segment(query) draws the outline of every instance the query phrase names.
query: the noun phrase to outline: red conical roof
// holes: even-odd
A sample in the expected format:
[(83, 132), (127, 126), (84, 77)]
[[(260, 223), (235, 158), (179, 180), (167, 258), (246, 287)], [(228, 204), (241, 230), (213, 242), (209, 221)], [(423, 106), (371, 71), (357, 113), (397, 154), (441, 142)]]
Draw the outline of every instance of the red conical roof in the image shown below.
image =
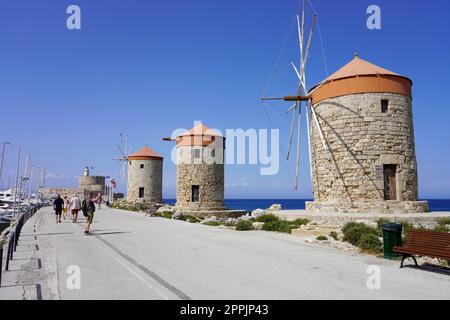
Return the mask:
[(179, 135), (179, 137), (190, 136), (196, 136), (200, 135), (211, 136), (223, 136), (215, 130), (209, 128), (205, 125), (202, 123), (200, 123), (198, 124), (189, 130)]
[(128, 160), (159, 160), (163, 159), (163, 157), (151, 149), (146, 146), (145, 146), (139, 150), (128, 157)]
[(336, 72), (314, 87), (310, 91), (313, 104), (317, 104), (321, 101), (328, 99), (346, 95), (368, 93), (391, 93), (412, 96), (412, 81), (408, 78), (383, 68), (359, 58), (358, 54), (355, 54), (354, 58), (348, 63)]
[(176, 138), (177, 146), (207, 146), (218, 140), (218, 138), (222, 138), (223, 142), (223, 137), (220, 133), (215, 130), (209, 128), (205, 125), (203, 123), (199, 123), (193, 128), (181, 134)]
[(335, 80), (349, 77), (367, 75), (389, 75), (400, 76), (400, 75), (388, 70), (371, 63), (358, 57), (360, 56), (356, 53), (353, 59), (348, 63), (336, 72), (327, 78), (325, 81)]

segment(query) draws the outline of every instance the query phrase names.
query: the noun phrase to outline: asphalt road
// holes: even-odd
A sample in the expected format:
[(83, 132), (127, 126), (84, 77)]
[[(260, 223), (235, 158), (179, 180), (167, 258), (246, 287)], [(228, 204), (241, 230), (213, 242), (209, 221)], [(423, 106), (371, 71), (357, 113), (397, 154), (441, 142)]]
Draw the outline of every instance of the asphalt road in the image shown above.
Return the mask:
[[(69, 219), (61, 224), (56, 224), (50, 209), (42, 209), (34, 235), (24, 233), (22, 244), (35, 239), (39, 249), (37, 256), (41, 261), (36, 278), (31, 277), (28, 282), (44, 281), (39, 292), (42, 299), (261, 299), (450, 299), (450, 275), (410, 268), (399, 269), (399, 263), (319, 245), (305, 243), (304, 239), (289, 235), (261, 231), (239, 232), (232, 230), (158, 218), (145, 217), (141, 214), (104, 208), (96, 213), (91, 237), (84, 235), (82, 221), (74, 225)], [(380, 287), (367, 286), (369, 271), (380, 271)]]

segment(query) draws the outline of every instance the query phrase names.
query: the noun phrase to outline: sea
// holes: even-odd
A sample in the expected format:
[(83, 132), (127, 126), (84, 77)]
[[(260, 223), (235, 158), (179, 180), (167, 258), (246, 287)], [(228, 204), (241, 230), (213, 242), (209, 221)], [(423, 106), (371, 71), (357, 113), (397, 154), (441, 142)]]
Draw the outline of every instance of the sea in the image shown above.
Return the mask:
[[(233, 210), (245, 210), (250, 212), (258, 208), (264, 209), (268, 208), (273, 204), (281, 204), (283, 209), (288, 210), (292, 210), (296, 209), (298, 210), (305, 209), (305, 201), (313, 201), (309, 199), (226, 199), (225, 202), (226, 207)], [(450, 199), (430, 199), (429, 202), (430, 211), (433, 212), (446, 211), (450, 211)], [(174, 205), (176, 201), (175, 199), (168, 199), (164, 201), (169, 204)]]

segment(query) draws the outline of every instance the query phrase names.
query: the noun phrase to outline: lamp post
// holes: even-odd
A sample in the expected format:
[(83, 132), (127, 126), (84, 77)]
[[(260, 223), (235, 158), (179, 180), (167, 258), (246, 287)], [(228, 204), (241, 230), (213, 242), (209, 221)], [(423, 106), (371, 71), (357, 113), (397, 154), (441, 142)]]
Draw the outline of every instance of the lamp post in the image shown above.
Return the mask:
[(35, 164), (32, 164), (31, 167), (30, 179), (29, 184), (28, 197), (30, 200), (32, 193), (32, 188), (33, 178), (35, 166)]
[(0, 184), (1, 182), (2, 174), (4, 161), (5, 151), (5, 147), (7, 143), (8, 142), (3, 142), (2, 147), (2, 155), (0, 163)]
[[(13, 214), (13, 218), (17, 217), (16, 216), (17, 210), (17, 196), (19, 185), (19, 176), (20, 164), (21, 150), (21, 146), (19, 145), (13, 144), (9, 142), (6, 142), (6, 144), (13, 146), (18, 148), (18, 153), (17, 164), (16, 173), (15, 190), (14, 195)], [(20, 193), (19, 195), (19, 203), (20, 201)]]

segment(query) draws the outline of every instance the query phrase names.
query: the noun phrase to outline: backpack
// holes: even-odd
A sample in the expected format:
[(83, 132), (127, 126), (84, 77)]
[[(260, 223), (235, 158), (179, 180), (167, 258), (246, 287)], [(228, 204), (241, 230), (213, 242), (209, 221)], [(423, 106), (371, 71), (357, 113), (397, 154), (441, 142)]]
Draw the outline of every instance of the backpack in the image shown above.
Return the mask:
[(82, 212), (85, 217), (87, 217), (88, 211), (88, 205), (86, 200), (83, 200), (81, 208)]

